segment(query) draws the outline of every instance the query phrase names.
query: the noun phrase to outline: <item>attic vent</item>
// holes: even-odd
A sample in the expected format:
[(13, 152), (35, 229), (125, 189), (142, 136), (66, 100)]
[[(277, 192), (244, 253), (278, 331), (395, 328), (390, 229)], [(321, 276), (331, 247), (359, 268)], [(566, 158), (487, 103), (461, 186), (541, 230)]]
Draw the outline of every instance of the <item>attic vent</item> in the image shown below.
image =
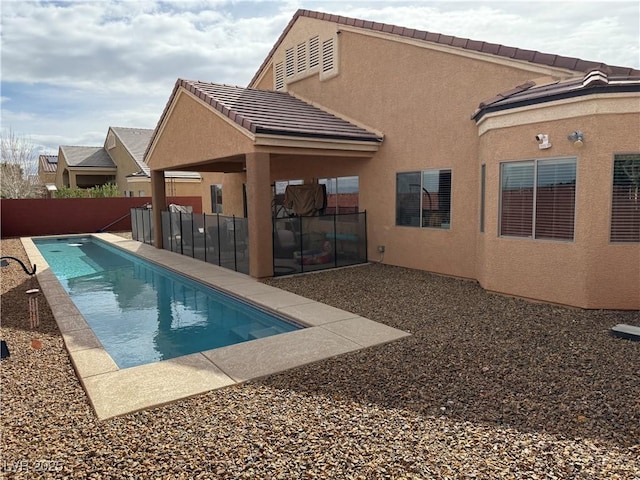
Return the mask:
[(110, 132), (108, 135), (107, 139), (106, 146), (107, 149), (111, 149), (115, 147), (116, 145), (115, 134), (114, 136), (113, 132)]
[(307, 67), (306, 62), (306, 43), (302, 43), (297, 45), (296, 53), (297, 57), (297, 74), (305, 71)]
[(275, 78), (274, 83), (276, 91), (277, 90), (282, 90), (284, 87), (284, 67), (283, 62), (279, 62), (275, 64), (274, 74)]
[(317, 36), (309, 39), (309, 70), (319, 66), (319, 37)]
[(332, 70), (334, 67), (334, 42), (332, 38), (322, 42), (322, 72), (326, 72)]
[(294, 67), (294, 52), (293, 48), (290, 48), (286, 50), (285, 56), (286, 72), (286, 76), (287, 78), (293, 76), (295, 72)]

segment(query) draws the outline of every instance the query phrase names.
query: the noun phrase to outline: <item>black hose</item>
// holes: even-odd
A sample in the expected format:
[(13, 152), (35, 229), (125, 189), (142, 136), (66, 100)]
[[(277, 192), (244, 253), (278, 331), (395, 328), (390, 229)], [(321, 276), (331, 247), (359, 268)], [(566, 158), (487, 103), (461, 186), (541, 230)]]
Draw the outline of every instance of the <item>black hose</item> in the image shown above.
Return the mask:
[(30, 275), (31, 276), (36, 274), (36, 267), (35, 263), (33, 266), (33, 270), (30, 272), (25, 265), (20, 259), (10, 256), (2, 256), (1, 258), (0, 256), (0, 260), (11, 259), (17, 261), (22, 267), (26, 274)]

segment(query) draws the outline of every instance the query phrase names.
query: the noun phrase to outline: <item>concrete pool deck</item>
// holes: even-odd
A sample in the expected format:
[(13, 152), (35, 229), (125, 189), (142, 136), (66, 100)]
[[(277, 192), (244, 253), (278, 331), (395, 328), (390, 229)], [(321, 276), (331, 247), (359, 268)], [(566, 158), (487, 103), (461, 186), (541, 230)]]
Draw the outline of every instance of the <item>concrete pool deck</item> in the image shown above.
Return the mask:
[(350, 352), (400, 339), (410, 334), (368, 319), (262, 283), (246, 275), (108, 233), (91, 235), (152, 262), (279, 314), (308, 327), (303, 329), (131, 368), (120, 369), (106, 351), (55, 276), (31, 239), (23, 237), (22, 242), (31, 264), (37, 264), (37, 276), (41, 291), (50, 306), (61, 333), (71, 361), (97, 416), (101, 420), (160, 405)]

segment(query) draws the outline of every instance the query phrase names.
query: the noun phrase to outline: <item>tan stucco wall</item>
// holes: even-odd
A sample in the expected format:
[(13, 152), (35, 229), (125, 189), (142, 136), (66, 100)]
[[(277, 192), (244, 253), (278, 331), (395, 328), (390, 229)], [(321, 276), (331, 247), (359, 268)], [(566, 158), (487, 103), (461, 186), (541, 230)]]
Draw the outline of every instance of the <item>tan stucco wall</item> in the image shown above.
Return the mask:
[[(537, 122), (488, 130), (480, 138), (479, 164), (486, 164), (486, 188), (485, 233), (478, 235), (477, 266), (478, 278), (482, 286), (490, 290), (536, 299), (589, 308), (640, 309), (640, 244), (613, 244), (609, 242), (612, 188), (613, 157), (615, 153), (640, 152), (640, 113), (580, 115), (577, 108), (575, 117), (555, 120), (550, 113), (548, 121)], [(554, 241), (499, 237), (499, 221), (500, 163), (504, 161), (577, 157), (575, 241)], [(575, 130), (584, 131), (585, 145), (578, 149), (566, 137)], [(534, 136), (539, 133), (549, 134), (551, 149), (540, 150)], [(527, 116), (521, 114), (520, 120), (525, 122)], [(540, 114), (533, 109), (532, 115)]]
[[(477, 149), (478, 139), (476, 125), (470, 118), (481, 100), (542, 74), (539, 66), (530, 71), (528, 66), (508, 62), (492, 63), (481, 60), (479, 56), (467, 57), (369, 35), (361, 35), (344, 29), (338, 36), (339, 75), (321, 82), (317, 75), (289, 84), (289, 91), (359, 123), (384, 133), (386, 139), (372, 161), (351, 161), (348, 173), (360, 176), (360, 209), (368, 211), (368, 241), (370, 258), (377, 258), (376, 245), (386, 245), (385, 262), (393, 264), (470, 278), (476, 278), (475, 241), (477, 230), (476, 204), (478, 191)], [(452, 221), (450, 230), (441, 230), (395, 226), (395, 185), (397, 172), (450, 168), (452, 172)], [(291, 40), (284, 41), (276, 55), (282, 55), (288, 45), (308, 36), (316, 20), (303, 18), (290, 30)]]
[(224, 120), (201, 102), (182, 89), (176, 96), (170, 112), (160, 127), (160, 132), (152, 146), (152, 150), (146, 160), (152, 170), (177, 170), (176, 166), (199, 163), (215, 158), (222, 158), (248, 152), (253, 150), (253, 144), (250, 138), (242, 133), (234, 127), (230, 127), (230, 121)]

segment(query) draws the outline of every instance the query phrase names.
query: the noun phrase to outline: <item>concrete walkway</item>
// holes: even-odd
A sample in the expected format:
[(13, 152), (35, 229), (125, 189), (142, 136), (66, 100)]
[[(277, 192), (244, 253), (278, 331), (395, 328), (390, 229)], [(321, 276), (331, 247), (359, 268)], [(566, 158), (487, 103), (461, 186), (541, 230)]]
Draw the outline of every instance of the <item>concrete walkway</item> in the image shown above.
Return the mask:
[(73, 303), (30, 238), (21, 239), (31, 264), (39, 266), (37, 276), (41, 290), (50, 306), (62, 335), (73, 365), (98, 418), (105, 419), (160, 405), (223, 387), (272, 374), (353, 351), (403, 338), (409, 334), (362, 317), (264, 284), (246, 275), (108, 233), (92, 234), (113, 245), (200, 282), (289, 318), (308, 328), (158, 362), (120, 370)]

